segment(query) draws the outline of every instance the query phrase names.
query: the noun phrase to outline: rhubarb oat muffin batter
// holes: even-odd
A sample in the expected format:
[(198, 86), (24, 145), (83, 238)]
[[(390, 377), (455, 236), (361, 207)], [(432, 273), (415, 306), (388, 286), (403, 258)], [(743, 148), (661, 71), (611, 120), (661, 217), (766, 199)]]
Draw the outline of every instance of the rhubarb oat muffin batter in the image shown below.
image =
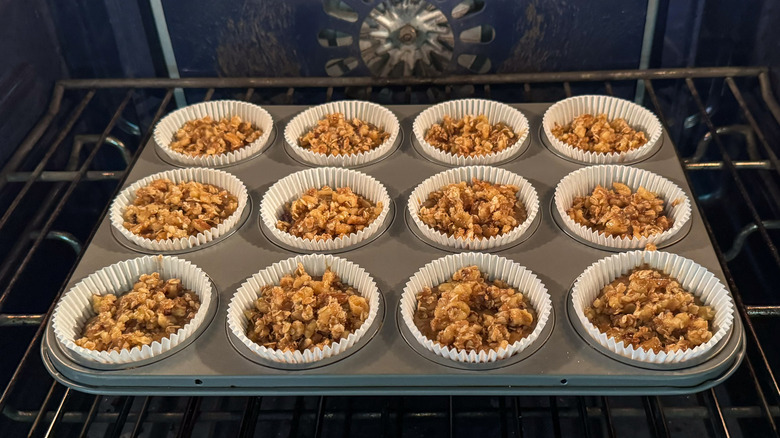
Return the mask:
[(454, 119), (448, 115), (443, 116), (443, 122), (432, 125), (425, 135), (425, 141), (435, 148), (454, 155), (471, 157), (491, 155), (504, 150), (514, 145), (522, 134), (514, 132), (511, 127), (501, 121), (492, 125), (484, 114), (474, 116), (468, 115), (459, 119)]
[(453, 274), (450, 280), (432, 288), (426, 287), (417, 294), (417, 307), (413, 318), (415, 325), (425, 337), (442, 345), (460, 350), (495, 351), (508, 346), (530, 335), (537, 325), (537, 313), (528, 300), (522, 293), (501, 280), (491, 280), (475, 266), (469, 266), (460, 269)]
[(380, 146), (390, 137), (390, 133), (381, 128), (357, 118), (347, 119), (343, 113), (333, 113), (327, 115), (317, 123), (318, 124), (298, 139), (298, 145), (303, 148), (315, 153), (335, 156), (340, 155), (354, 155), (372, 150)]
[(254, 342), (268, 348), (289, 351), (302, 351), (325, 347), (338, 342), (360, 328), (369, 316), (369, 303), (356, 289), (343, 283), (338, 275), (328, 268), (321, 277), (314, 277), (307, 273), (300, 262), (294, 273), (283, 276), (278, 285), (267, 285), (261, 289), (253, 307), (244, 312), (248, 320), (247, 337)]
[(585, 316), (603, 333), (619, 342), (622, 341), (627, 345), (656, 352), (671, 352), (693, 348), (709, 341), (713, 335), (712, 321), (715, 315), (714, 308), (705, 305), (691, 293), (683, 288), (677, 280), (658, 270), (645, 266), (641, 266), (616, 279), (604, 287), (591, 305), (584, 310)]
[(158, 272), (142, 275), (130, 291), (120, 294), (92, 295), (92, 307), (97, 314), (87, 322), (83, 331), (83, 336), (75, 341), (76, 345), (95, 351), (119, 351), (123, 349), (139, 348), (161, 340), (175, 333), (193, 319), (200, 307), (200, 301), (198, 295), (192, 291), (184, 288), (178, 278), (163, 280)]
[(620, 153), (636, 149), (646, 144), (648, 140), (646, 135), (643, 131), (632, 128), (625, 119), (619, 118), (609, 121), (605, 114), (584, 114), (575, 118), (570, 124), (562, 126), (557, 124), (551, 129), (553, 136), (564, 143), (587, 152), (604, 153)]
[(263, 131), (237, 116), (215, 120), (208, 116), (199, 119), (188, 121), (175, 133), (170, 148), (174, 151), (194, 157), (220, 155), (238, 150), (254, 142), (262, 136)]
[(381, 213), (384, 206), (381, 202), (374, 203), (355, 193), (348, 187), (342, 187), (335, 189), (328, 186), (324, 186), (320, 188), (312, 188), (308, 190), (299, 198), (285, 205), (283, 216), (277, 221), (276, 228), (300, 238), (311, 240), (328, 240), (359, 232), (370, 225)]
[(636, 238), (647, 237), (664, 232), (672, 227), (673, 221), (665, 213), (665, 204), (663, 199), (640, 186), (635, 193), (625, 184), (614, 182), (611, 189), (607, 189), (598, 184), (590, 195), (576, 197), (567, 212), (570, 218), (578, 224), (588, 227), (597, 232), (608, 236)]
[(238, 200), (236, 196), (217, 186), (191, 181), (175, 183), (168, 179), (157, 179), (146, 186), (138, 189), (133, 203), (127, 207), (123, 213), (124, 227), (135, 235), (152, 240), (165, 240), (193, 236), (215, 227), (231, 216), (238, 209)]
[(426, 200), (421, 206), (418, 214), (421, 221), (432, 228), (454, 238), (481, 239), (505, 234), (526, 221), (527, 215), (526, 207), (517, 198), (518, 187), (513, 185), (495, 184), (474, 178), (470, 184), (463, 182), (447, 185), (429, 194)]

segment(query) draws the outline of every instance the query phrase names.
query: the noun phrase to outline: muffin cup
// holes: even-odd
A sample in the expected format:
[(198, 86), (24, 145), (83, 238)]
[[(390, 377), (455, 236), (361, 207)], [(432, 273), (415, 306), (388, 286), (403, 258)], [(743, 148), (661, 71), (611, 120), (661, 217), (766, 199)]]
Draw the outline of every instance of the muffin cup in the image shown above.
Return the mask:
[[(641, 106), (629, 101), (609, 96), (595, 95), (586, 95), (568, 98), (558, 102), (548, 108), (543, 117), (542, 126), (549, 145), (554, 151), (573, 160), (590, 164), (633, 162), (640, 160), (648, 156), (655, 148), (661, 138), (663, 131), (661, 123), (653, 113)], [(648, 139), (646, 144), (636, 149), (625, 152), (601, 153), (580, 150), (559, 140), (552, 134), (552, 130), (556, 123), (562, 126), (572, 123), (575, 118), (584, 114), (606, 114), (608, 120), (612, 121), (616, 118), (624, 118), (633, 129), (644, 131)]]
[[(154, 251), (173, 251), (192, 248), (209, 242), (229, 232), (237, 225), (248, 202), (248, 195), (246, 187), (238, 178), (231, 174), (220, 170), (204, 168), (184, 168), (166, 171), (148, 176), (136, 182), (122, 191), (114, 200), (110, 209), (110, 218), (112, 225), (124, 237), (137, 246)], [(226, 190), (238, 198), (238, 207), (234, 213), (215, 227), (193, 236), (173, 239), (156, 240), (140, 237), (124, 227), (123, 215), (127, 207), (132, 204), (136, 197), (137, 190), (148, 185), (153, 181), (164, 177), (176, 183), (191, 181), (214, 185)]]
[[(613, 352), (636, 361), (657, 364), (677, 364), (704, 355), (728, 334), (733, 324), (734, 314), (734, 305), (729, 292), (713, 274), (691, 260), (672, 253), (642, 250), (616, 254), (602, 259), (588, 267), (575, 281), (571, 297), (577, 320), (586, 330), (588, 334), (602, 346)], [(619, 342), (603, 333), (585, 317), (584, 309), (591, 305), (600, 292), (602, 288), (617, 278), (628, 273), (633, 269), (644, 264), (662, 271), (678, 281), (682, 287), (701, 299), (703, 303), (714, 308), (715, 316), (712, 322), (714, 333), (711, 340), (694, 348), (683, 351), (656, 353), (652, 351), (627, 345), (622, 341)]]
[[(342, 353), (358, 342), (371, 326), (376, 318), (380, 303), (380, 292), (372, 277), (362, 268), (353, 262), (332, 255), (311, 254), (294, 257), (278, 262), (248, 278), (238, 289), (229, 303), (227, 314), (227, 323), (232, 334), (254, 353), (267, 360), (290, 364), (310, 363)], [(243, 311), (252, 308), (264, 285), (278, 285), (282, 277), (293, 273), (297, 268), (298, 263), (302, 263), (307, 273), (313, 276), (322, 276), (328, 267), (341, 278), (342, 282), (355, 288), (369, 302), (369, 315), (359, 329), (332, 345), (305, 351), (288, 351), (267, 348), (252, 341), (246, 335), (249, 322)]]
[[(517, 263), (504, 257), (491, 254), (477, 253), (461, 253), (446, 256), (428, 263), (413, 275), (404, 287), (400, 302), (402, 319), (417, 341), (427, 349), (435, 354), (458, 362), (469, 363), (485, 363), (507, 358), (522, 351), (536, 340), (542, 332), (551, 314), (552, 302), (546, 287), (534, 273)], [(526, 297), (537, 313), (537, 323), (532, 333), (523, 339), (497, 351), (460, 350), (445, 346), (424, 336), (415, 325), (413, 317), (417, 307), (416, 295), (426, 287), (434, 287), (450, 280), (457, 270), (474, 264), (492, 280), (497, 279), (504, 281)]]
[[(246, 102), (231, 100), (223, 100), (219, 101), (210, 101), (184, 107), (169, 114), (160, 121), (155, 128), (154, 135), (155, 141), (160, 149), (169, 159), (182, 166), (215, 167), (230, 165), (246, 159), (260, 152), (269, 141), (273, 128), (273, 120), (269, 113), (259, 106)], [(219, 155), (199, 156), (193, 156), (174, 151), (169, 147), (176, 132), (184, 126), (186, 122), (202, 118), (209, 115), (215, 120), (237, 116), (261, 129), (263, 133), (257, 140), (237, 150)]]
[[(148, 359), (161, 355), (181, 344), (199, 328), (208, 314), (212, 301), (213, 290), (210, 280), (202, 270), (188, 261), (170, 256), (145, 256), (110, 265), (88, 276), (63, 295), (54, 310), (52, 323), (55, 335), (60, 344), (70, 351), (88, 360), (103, 364), (126, 364)], [(158, 342), (136, 348), (117, 351), (96, 351), (77, 346), (75, 340), (81, 337), (87, 320), (96, 315), (92, 307), (91, 295), (121, 294), (130, 291), (141, 275), (159, 272), (163, 279), (180, 278), (185, 288), (191, 290), (198, 295), (201, 305), (192, 320), (176, 332)]]
[[(274, 238), (285, 245), (308, 251), (330, 251), (337, 250), (352, 246), (372, 237), (379, 231), (387, 217), (392, 201), (385, 187), (378, 181), (372, 177), (356, 170), (332, 167), (308, 169), (294, 173), (280, 180), (268, 189), (261, 202), (260, 211), (261, 221)], [(383, 206), (380, 215), (365, 228), (355, 233), (329, 240), (313, 240), (301, 238), (276, 228), (276, 223), (282, 216), (286, 204), (297, 199), (311, 188), (319, 189), (326, 185), (334, 189), (348, 186), (355, 193), (374, 203), (382, 202)]]
[[(284, 133), (285, 139), (290, 148), (297, 157), (309, 164), (319, 166), (351, 167), (368, 164), (381, 158), (387, 154), (395, 143), (400, 133), (400, 125), (398, 119), (391, 111), (384, 107), (367, 101), (337, 101), (313, 107), (299, 114), (288, 123)], [(346, 119), (358, 118), (363, 121), (374, 125), (383, 129), (390, 134), (389, 138), (374, 149), (356, 154), (344, 155), (331, 155), (313, 152), (298, 145), (298, 139), (314, 127), (328, 114), (343, 113)]]
[[(554, 196), (555, 208), (560, 216), (562, 223), (571, 233), (588, 242), (601, 246), (619, 250), (643, 248), (648, 244), (660, 245), (677, 234), (691, 218), (691, 204), (686, 194), (674, 183), (660, 176), (646, 170), (618, 165), (601, 165), (582, 168), (567, 175), (557, 185)], [(577, 223), (568, 216), (567, 211), (572, 205), (576, 196), (588, 196), (598, 184), (610, 190), (613, 182), (623, 183), (635, 191), (641, 186), (647, 190), (660, 196), (665, 202), (665, 213), (673, 221), (671, 229), (651, 236), (638, 238), (609, 236)]]
[[(471, 166), (455, 168), (441, 172), (425, 180), (412, 191), (407, 204), (408, 211), (414, 223), (425, 238), (440, 245), (455, 249), (482, 250), (495, 248), (507, 245), (521, 238), (528, 230), (539, 212), (539, 199), (536, 191), (527, 180), (516, 174), (500, 168), (485, 166)], [(425, 224), (419, 217), (420, 208), (427, 199), (429, 194), (447, 185), (463, 182), (471, 183), (473, 177), (496, 184), (510, 184), (518, 187), (517, 198), (525, 207), (528, 216), (525, 221), (505, 234), (481, 239), (454, 238)]]
[[(442, 163), (453, 166), (463, 166), (493, 164), (505, 161), (516, 156), (524, 147), (529, 131), (529, 123), (525, 116), (518, 110), (508, 105), (494, 101), (481, 99), (462, 99), (444, 102), (433, 106), (420, 113), (413, 122), (413, 133), (424, 154), (429, 158)], [(482, 156), (465, 156), (457, 155), (437, 149), (425, 140), (425, 135), (432, 126), (442, 122), (445, 115), (458, 119), (468, 115), (477, 116), (483, 113), (492, 125), (502, 121), (509, 126), (519, 137), (515, 143), (502, 151)]]

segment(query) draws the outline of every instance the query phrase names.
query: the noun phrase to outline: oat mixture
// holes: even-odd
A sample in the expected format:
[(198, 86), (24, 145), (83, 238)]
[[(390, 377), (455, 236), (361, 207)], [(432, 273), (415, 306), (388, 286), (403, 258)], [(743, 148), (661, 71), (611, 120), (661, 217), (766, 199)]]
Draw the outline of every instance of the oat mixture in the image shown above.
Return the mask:
[(427, 225), (454, 238), (479, 239), (505, 234), (527, 220), (527, 213), (524, 205), (517, 198), (518, 186), (495, 184), (473, 178), (471, 185), (464, 182), (448, 185), (430, 194), (419, 210), (419, 218)]
[(559, 140), (569, 145), (584, 151), (604, 153), (626, 152), (643, 146), (648, 140), (645, 133), (631, 127), (624, 119), (620, 118), (608, 122), (606, 114), (585, 114), (575, 118), (571, 124), (563, 126), (556, 124), (551, 130), (552, 134)]
[(136, 191), (136, 197), (132, 204), (127, 207), (123, 214), (124, 228), (141, 237), (154, 240), (162, 240), (187, 237), (198, 234), (215, 227), (234, 213), (238, 207), (238, 198), (221, 188), (212, 185), (191, 181), (176, 184), (167, 179), (158, 179)]
[(240, 149), (254, 142), (262, 136), (263, 131), (237, 116), (216, 121), (209, 116), (186, 122), (174, 135), (174, 139), (170, 145), (171, 149), (177, 152), (194, 157), (203, 156), (220, 155)]
[(304, 269), (303, 265), (299, 263), (295, 272), (282, 278), (279, 285), (262, 287), (258, 298), (254, 303), (254, 308), (244, 311), (249, 323), (246, 336), (254, 342), (268, 348), (289, 351), (302, 351), (325, 347), (338, 342), (360, 328), (369, 315), (369, 303), (353, 287), (343, 284), (338, 275), (327, 269), (322, 277), (311, 277)]
[(637, 238), (646, 237), (663, 232), (671, 228), (673, 221), (664, 214), (664, 200), (641, 187), (634, 193), (625, 184), (614, 182), (610, 190), (598, 185), (589, 196), (579, 196), (575, 198), (572, 207), (567, 210), (569, 217), (577, 223), (607, 236)]
[(429, 339), (445, 346), (462, 350), (488, 351), (506, 347), (532, 334), (537, 322), (537, 313), (524, 295), (501, 280), (488, 281), (486, 274), (481, 273), (476, 265), (459, 269), (454, 273), (451, 280), (432, 288), (427, 287), (417, 295), (417, 308), (413, 317), (416, 327)]
[(285, 206), (283, 215), (276, 225), (278, 229), (304, 239), (315, 240), (328, 240), (355, 233), (369, 226), (380, 214), (383, 208), (382, 202), (373, 203), (352, 191), (350, 187), (342, 187), (334, 190), (327, 185), (319, 189), (313, 188), (309, 189), (298, 199)]
[(632, 270), (630, 274), (618, 278), (603, 288), (591, 307), (585, 308), (585, 315), (601, 332), (618, 341), (658, 353), (662, 351), (670, 352), (692, 348), (709, 341), (713, 335), (711, 323), (715, 315), (714, 308), (702, 304), (700, 300), (684, 289), (676, 280), (661, 272), (645, 265)]
[(434, 124), (427, 132), (424, 140), (437, 149), (459, 156), (482, 156), (494, 154), (504, 150), (516, 143), (522, 133), (516, 133), (505, 123), (499, 122), (494, 125), (490, 123), (485, 115), (481, 114), (475, 117), (468, 115), (460, 119), (453, 119), (449, 115), (445, 115), (441, 124)]
[(381, 128), (356, 118), (347, 121), (343, 113), (326, 114), (324, 119), (320, 120), (316, 126), (299, 138), (298, 145), (315, 153), (330, 155), (353, 155), (369, 151), (378, 147), (389, 138), (390, 134)]
[(101, 351), (116, 351), (141, 347), (163, 339), (176, 332), (192, 320), (200, 307), (200, 302), (197, 294), (183, 287), (179, 278), (164, 280), (156, 273), (141, 275), (139, 281), (135, 283), (132, 290), (119, 295), (109, 294), (92, 296), (92, 308), (98, 314), (87, 321), (82, 337), (75, 341), (76, 345), (92, 350)]

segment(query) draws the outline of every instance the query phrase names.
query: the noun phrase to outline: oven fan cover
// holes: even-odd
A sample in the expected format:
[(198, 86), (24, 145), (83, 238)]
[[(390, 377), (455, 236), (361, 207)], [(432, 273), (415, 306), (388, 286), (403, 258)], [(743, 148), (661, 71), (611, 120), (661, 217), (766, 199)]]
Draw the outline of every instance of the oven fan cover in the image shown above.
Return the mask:
[(322, 0), (322, 6), (327, 17), (317, 31), (317, 39), (328, 57), (324, 67), (326, 74), (336, 77), (362, 72), (377, 77), (426, 77), (457, 73), (488, 73), (493, 65), (490, 54), (496, 39), (496, 30), (492, 25), (482, 21), (489, 17), (485, 12), (485, 0), (436, 1), (432, 0)]

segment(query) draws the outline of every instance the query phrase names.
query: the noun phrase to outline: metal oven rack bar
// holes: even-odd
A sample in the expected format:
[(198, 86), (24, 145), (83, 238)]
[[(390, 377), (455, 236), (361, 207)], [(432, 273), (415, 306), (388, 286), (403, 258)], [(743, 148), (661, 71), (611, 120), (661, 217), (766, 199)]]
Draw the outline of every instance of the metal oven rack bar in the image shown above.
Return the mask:
[[(176, 430), (179, 436), (190, 436), (197, 424), (211, 431), (227, 430), (251, 437), (260, 425), (277, 424), (290, 436), (308, 432), (318, 436), (340, 430), (347, 436), (359, 425), (370, 424), (383, 434), (400, 434), (406, 425), (430, 422), (455, 437), (466, 418), (485, 418), (495, 424), (502, 436), (526, 436), (539, 428), (551, 436), (564, 436), (569, 429), (588, 436), (619, 436), (623, 420), (644, 421), (652, 436), (671, 436), (675, 422), (695, 421), (710, 436), (741, 436), (744, 429), (765, 436), (779, 436), (775, 419), (780, 413), (780, 389), (758, 325), (778, 321), (780, 305), (746, 302), (729, 264), (752, 233), (757, 233), (775, 268), (780, 268), (780, 255), (770, 232), (779, 225), (755, 204), (745, 171), (770, 173), (761, 189), (772, 194), (775, 207), (780, 205), (772, 179), (780, 175), (780, 165), (771, 144), (780, 124), (780, 108), (773, 94), (767, 67), (710, 68), (509, 74), (392, 79), (360, 78), (224, 78), (60, 80), (55, 86), (48, 109), (0, 171), (0, 194), (10, 200), (0, 219), (0, 233), (16, 227), (24, 229), (0, 264), (0, 332), (9, 333), (22, 327), (29, 337), (29, 345), (19, 358), (0, 395), (0, 422), (33, 436), (104, 434), (117, 437), (125, 431), (136, 437), (157, 427)], [(727, 251), (719, 246), (716, 231), (705, 216), (705, 222), (748, 332), (748, 356), (735, 377), (745, 383), (746, 400), (735, 400), (727, 388), (717, 387), (688, 398), (631, 397), (489, 397), (481, 404), (457, 397), (436, 397), (422, 409), (414, 401), (397, 397), (357, 404), (349, 397), (230, 398), (106, 397), (81, 394), (53, 382), (42, 372), (37, 351), (46, 322), (70, 274), (61, 279), (46, 308), (34, 313), (15, 313), (8, 305), (23, 291), (18, 287), (35, 256), (48, 240), (65, 242), (75, 253), (70, 270), (77, 264), (83, 245), (55, 226), (78, 187), (114, 180), (114, 195), (124, 178), (123, 170), (96, 170), (92, 164), (108, 144), (129, 155), (128, 168), (137, 160), (138, 146), (148, 143), (154, 125), (171, 107), (174, 88), (205, 90), (203, 101), (224, 94), (260, 103), (269, 89), (283, 92), (284, 103), (292, 103), (301, 89), (323, 90), (327, 101), (343, 90), (361, 88), (362, 98), (370, 100), (383, 86), (403, 91), (406, 103), (411, 103), (412, 91), (432, 87), (444, 88), (444, 97), (452, 97), (454, 87), (473, 86), (473, 94), (499, 99), (506, 88), (520, 91), (525, 101), (554, 100), (548, 94), (537, 96), (535, 90), (557, 88), (558, 98), (579, 93), (580, 86), (599, 87), (598, 93), (615, 94), (618, 86), (643, 82), (650, 105), (670, 133), (672, 126), (655, 86), (682, 81), (679, 98), (693, 104), (698, 122), (708, 130), (707, 141), (715, 144), (719, 160), (684, 162), (689, 179), (694, 172), (726, 172), (739, 197), (740, 206), (748, 213), (749, 221)], [(706, 100), (700, 84), (722, 83), (759, 146), (759, 159), (732, 159)], [(48, 170), (97, 101), (113, 103), (111, 115), (100, 134), (91, 137), (92, 151), (59, 170)], [(149, 112), (130, 147), (114, 142), (111, 134), (124, 122), (129, 103), (149, 94), (156, 95), (157, 105)], [(33, 216), (21, 217), (23, 204), (42, 185), (47, 189)], [(45, 377), (47, 383), (39, 395), (27, 392), (27, 379)], [(24, 392), (26, 402), (35, 397), (42, 402), (19, 408)]]

